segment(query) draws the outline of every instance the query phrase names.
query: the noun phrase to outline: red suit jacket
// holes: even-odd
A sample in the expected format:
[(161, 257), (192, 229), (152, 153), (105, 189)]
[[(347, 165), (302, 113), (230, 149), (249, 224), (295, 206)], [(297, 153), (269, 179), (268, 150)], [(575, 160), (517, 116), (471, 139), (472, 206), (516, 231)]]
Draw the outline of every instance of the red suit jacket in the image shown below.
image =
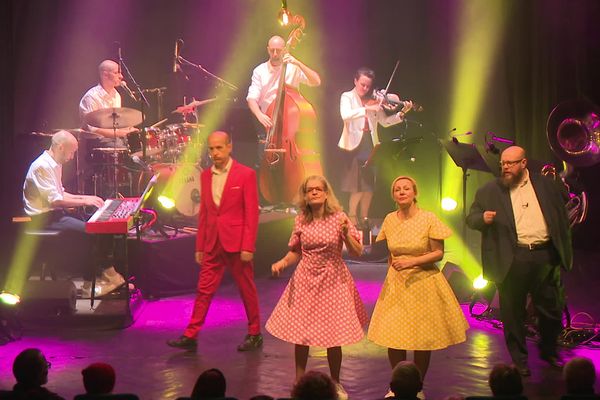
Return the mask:
[(256, 175), (255, 171), (233, 160), (224, 188), (219, 207), (213, 202), (212, 185), (212, 169), (208, 168), (201, 173), (201, 199), (196, 246), (196, 252), (211, 252), (218, 239), (226, 252), (248, 251), (254, 253), (257, 234), (259, 210)]

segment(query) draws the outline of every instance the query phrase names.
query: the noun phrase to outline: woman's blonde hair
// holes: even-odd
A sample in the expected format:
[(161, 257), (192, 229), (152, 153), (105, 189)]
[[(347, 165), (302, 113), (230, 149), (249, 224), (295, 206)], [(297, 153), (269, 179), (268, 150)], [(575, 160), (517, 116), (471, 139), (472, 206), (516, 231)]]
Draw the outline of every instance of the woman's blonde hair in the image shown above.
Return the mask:
[(394, 187), (397, 182), (398, 181), (404, 179), (409, 181), (412, 183), (412, 187), (415, 194), (415, 196), (414, 203), (418, 202), (416, 197), (418, 193), (416, 180), (411, 177), (407, 176), (398, 176), (398, 177), (394, 179), (391, 185), (391, 197), (394, 201), (395, 203), (394, 194)]
[(342, 208), (338, 200), (335, 195), (331, 186), (325, 177), (318, 175), (312, 175), (306, 178), (305, 178), (299, 188), (297, 196), (297, 205), (300, 209), (304, 218), (304, 222), (310, 223), (314, 218), (311, 208), (306, 199), (307, 192), (306, 191), (308, 182), (311, 180), (318, 180), (323, 186), (324, 191), (327, 195), (324, 206), (324, 212), (323, 216), (326, 217), (342, 210)]

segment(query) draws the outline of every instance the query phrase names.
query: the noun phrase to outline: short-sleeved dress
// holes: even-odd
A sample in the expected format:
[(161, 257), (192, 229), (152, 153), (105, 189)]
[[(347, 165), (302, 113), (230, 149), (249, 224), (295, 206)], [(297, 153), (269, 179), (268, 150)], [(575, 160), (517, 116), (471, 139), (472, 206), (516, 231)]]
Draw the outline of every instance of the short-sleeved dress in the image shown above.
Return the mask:
[[(445, 278), (434, 263), (417, 269), (395, 270), (390, 264), (386, 277), (372, 316), (368, 332), (368, 339), (378, 344), (389, 348), (411, 350), (433, 350), (440, 349), (466, 341), (466, 331), (469, 327), (456, 298)], [(402, 222), (394, 211), (386, 216), (376, 241), (387, 240), (391, 259), (422, 255), (430, 251), (429, 238), (442, 240), (452, 235), (451, 230), (440, 221), (435, 214), (420, 209), (414, 216)]]
[[(344, 216), (344, 212), (338, 212), (332, 215), (306, 223), (301, 215), (296, 217), (295, 224), (288, 246), (292, 250), (302, 254), (300, 262), (266, 324), (267, 331), (278, 338), (291, 343), (309, 346), (334, 347), (359, 342), (364, 336), (364, 327), (368, 320), (364, 306), (351, 275), (342, 257), (343, 242), (340, 224), (340, 218)], [(349, 233), (358, 240), (358, 232), (352, 224)]]

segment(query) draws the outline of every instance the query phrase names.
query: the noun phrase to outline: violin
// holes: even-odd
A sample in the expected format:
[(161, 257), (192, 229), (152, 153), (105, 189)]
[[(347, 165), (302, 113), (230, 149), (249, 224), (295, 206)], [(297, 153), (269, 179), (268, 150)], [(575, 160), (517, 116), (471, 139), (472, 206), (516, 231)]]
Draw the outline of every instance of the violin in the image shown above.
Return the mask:
[[(401, 100), (397, 94), (391, 93), (387, 93), (383, 90), (374, 90), (371, 97), (367, 102), (367, 104), (380, 104), (383, 108), (386, 113), (393, 114), (398, 112), (402, 110), (406, 105), (410, 101), (406, 100)], [(417, 112), (423, 111), (423, 107), (413, 101), (411, 110)]]

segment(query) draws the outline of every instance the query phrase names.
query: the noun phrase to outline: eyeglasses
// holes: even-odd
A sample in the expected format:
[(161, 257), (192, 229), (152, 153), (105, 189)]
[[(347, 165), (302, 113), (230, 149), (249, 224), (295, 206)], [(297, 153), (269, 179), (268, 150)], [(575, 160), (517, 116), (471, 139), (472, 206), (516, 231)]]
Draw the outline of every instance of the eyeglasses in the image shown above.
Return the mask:
[(523, 161), (523, 157), (522, 159), (512, 161), (504, 160), (499, 162), (500, 166), (503, 167), (511, 167), (516, 165), (522, 161)]
[(314, 191), (320, 192), (324, 192), (324, 189), (320, 187), (307, 187), (305, 191), (306, 194), (310, 193)]

